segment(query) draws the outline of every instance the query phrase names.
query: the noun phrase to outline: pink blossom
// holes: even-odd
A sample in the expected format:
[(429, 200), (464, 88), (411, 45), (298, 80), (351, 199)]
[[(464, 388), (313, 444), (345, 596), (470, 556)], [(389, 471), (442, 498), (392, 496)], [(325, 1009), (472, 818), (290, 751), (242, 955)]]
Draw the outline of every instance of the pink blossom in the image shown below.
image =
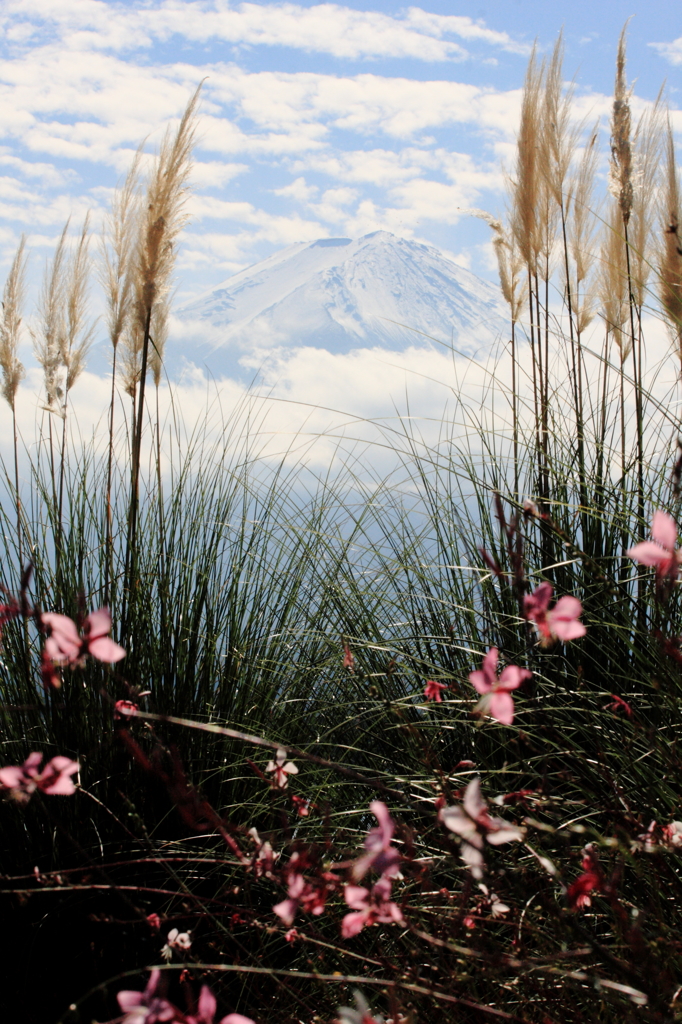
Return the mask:
[[(376, 1017), (373, 1016), (369, 1005), (363, 995), (359, 990), (355, 989), (353, 993), (355, 1004), (355, 1008), (347, 1007), (339, 1007), (339, 1013), (340, 1015), (335, 1024), (384, 1024), (384, 1018), (380, 1016)], [(405, 1020), (401, 1015), (396, 1024)]]
[(659, 510), (653, 513), (651, 532), (653, 540), (642, 542), (627, 550), (627, 556), (648, 567), (655, 567), (657, 579), (660, 581), (666, 578), (672, 582), (677, 579), (682, 558), (682, 549), (676, 549), (677, 535), (677, 525), (671, 516)]
[(566, 894), (569, 905), (572, 909), (581, 909), (591, 905), (590, 893), (594, 890), (605, 891), (605, 880), (598, 861), (598, 856), (592, 844), (588, 844), (583, 851), (582, 865), (584, 872), (568, 888)]
[(317, 916), (323, 913), (326, 900), (326, 894), (324, 890), (306, 881), (302, 874), (294, 874), (290, 876), (288, 887), (288, 898), (273, 907), (273, 911), (287, 926), (291, 926), (299, 909)]
[(146, 916), (146, 919), (152, 929), (159, 931), (161, 927), (161, 919), (157, 913), (151, 913)]
[(44, 649), (41, 655), (41, 675), (43, 686), (46, 691), (53, 689), (59, 689), (62, 684), (61, 676), (54, 663), (47, 655)]
[(144, 992), (124, 990), (118, 993), (117, 998), (120, 1008), (125, 1013), (121, 1024), (154, 1024), (158, 1022), (173, 1021), (176, 1017), (176, 1010), (167, 1000), (156, 995), (161, 979), (161, 973), (158, 969), (152, 971)]
[(167, 942), (161, 950), (161, 956), (168, 961), (172, 960), (173, 950), (180, 951), (188, 951), (191, 947), (191, 938), (189, 932), (181, 932), (176, 928), (172, 928), (167, 936)]
[(21, 611), (20, 607), (15, 597), (9, 596), (7, 604), (0, 604), (0, 640), (2, 637), (2, 632), (6, 623), (20, 615)]
[(484, 657), (481, 670), (470, 672), (469, 678), (477, 692), (484, 695), (475, 710), (487, 714), (508, 726), (513, 722), (514, 706), (510, 692), (520, 686), (523, 681), (531, 677), (532, 672), (514, 665), (507, 665), (497, 678), (498, 648), (492, 647)]
[(633, 714), (631, 705), (622, 698), (615, 694), (609, 695), (613, 698), (613, 702), (604, 706), (604, 710), (611, 710), (615, 712), (621, 710), (626, 714), (628, 718), (632, 718), (632, 714)]
[(361, 886), (351, 885), (346, 885), (344, 891), (344, 897), (347, 904), (354, 912), (345, 915), (342, 922), (342, 938), (349, 938), (359, 933), (364, 927), (379, 923), (402, 923), (404, 919), (400, 908), (390, 900), (392, 883), (388, 877), (382, 877), (373, 886), (371, 890)]
[(448, 829), (459, 835), (462, 841), (460, 855), (471, 871), (474, 877), (480, 880), (483, 876), (484, 866), (483, 849), (486, 842), (493, 845), (522, 840), (524, 833), (522, 829), (504, 820), (489, 816), (487, 805), (480, 792), (480, 781), (477, 777), (469, 783), (465, 792), (462, 806), (442, 808), (439, 813), (439, 818)]
[(311, 801), (291, 793), (290, 798), (298, 816), (303, 817), (309, 816), (311, 807)]
[(348, 644), (344, 644), (344, 650), (343, 667), (349, 671), (350, 673), (354, 673), (355, 669), (355, 660), (351, 650)]
[(663, 828), (662, 833), (664, 844), (674, 848), (682, 846), (682, 821), (674, 821)]
[(427, 700), (434, 700), (437, 702), (442, 702), (441, 690), (448, 690), (448, 685), (431, 679), (426, 681), (424, 691), (424, 695)]
[(293, 775), (298, 774), (298, 767), (292, 762), (286, 762), (286, 750), (280, 748), (276, 752), (275, 758), (269, 762), (265, 771), (273, 775), (272, 782), (273, 788), (286, 789), (288, 784), (288, 775)]
[(380, 875), (388, 877), (394, 877), (398, 874), (401, 857), (399, 851), (390, 845), (394, 832), (394, 823), (385, 804), (380, 801), (372, 801), (369, 806), (370, 811), (375, 815), (379, 823), (378, 827), (370, 830), (364, 844), (366, 851), (353, 865), (352, 874), (354, 880), (361, 880), (371, 867)]
[(318, 916), (323, 913), (328, 892), (334, 890), (338, 885), (338, 878), (330, 872), (323, 872), (312, 882), (307, 881), (302, 872), (304, 865), (305, 858), (298, 853), (294, 851), (285, 870), (288, 884), (288, 898), (273, 907), (273, 911), (289, 928), (292, 924), (298, 910)]
[(549, 604), (553, 594), (553, 589), (550, 583), (541, 583), (533, 593), (524, 597), (524, 617), (534, 622), (541, 639), (542, 646), (549, 646), (557, 640), (565, 642), (585, 636), (586, 628), (578, 619), (582, 612), (581, 602), (573, 596), (564, 596), (557, 601), (553, 609), (549, 610)]
[(495, 918), (502, 916), (510, 911), (510, 907), (503, 903), (497, 895), (497, 894), (491, 891), (484, 884), (480, 883), (478, 887), (483, 894), (483, 900), (480, 909), (485, 907), (489, 908), (492, 917)]
[(114, 663), (125, 657), (125, 650), (107, 635), (111, 630), (111, 617), (108, 608), (100, 608), (87, 616), (83, 624), (82, 637), (79, 633), (75, 622), (67, 616), (50, 612), (41, 613), (40, 624), (49, 631), (44, 647), (44, 653), (54, 664), (62, 666), (79, 667), (83, 665), (88, 654), (103, 662)]
[(255, 845), (255, 850), (251, 856), (246, 856), (242, 858), (242, 863), (247, 871), (253, 871), (255, 878), (266, 877), (271, 878), (275, 863), (279, 856), (279, 853), (275, 853), (270, 843), (261, 839), (256, 828), (252, 827), (249, 831)]
[(25, 804), (36, 789), (49, 795), (72, 795), (76, 788), (70, 776), (80, 770), (80, 764), (64, 756), (56, 756), (46, 763), (41, 773), (39, 769), (43, 756), (40, 752), (32, 752), (22, 766), (10, 766), (0, 769), (0, 790), (7, 791), (12, 798)]
[(114, 720), (121, 720), (130, 716), (139, 709), (139, 705), (132, 701), (123, 699), (115, 702), (113, 713)]
[[(185, 1018), (188, 1024), (214, 1024), (214, 1020), (217, 1007), (217, 1001), (208, 986), (203, 985), (201, 990), (198, 1002), (198, 1011), (196, 1016), (192, 1015)], [(232, 1013), (221, 1019), (220, 1024), (255, 1024), (251, 1019), (237, 1013)]]

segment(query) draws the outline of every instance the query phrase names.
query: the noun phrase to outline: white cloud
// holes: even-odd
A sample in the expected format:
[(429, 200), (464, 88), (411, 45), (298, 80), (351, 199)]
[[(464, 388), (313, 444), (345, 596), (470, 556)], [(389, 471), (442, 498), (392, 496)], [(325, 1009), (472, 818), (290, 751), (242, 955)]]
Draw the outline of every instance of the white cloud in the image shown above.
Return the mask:
[(660, 43), (649, 43), (648, 45), (657, 51), (674, 66), (678, 66), (682, 64), (682, 35), (673, 41)]
[(257, 4), (248, 2), (232, 6), (222, 0), (196, 0), (179, 4), (173, 0), (132, 6), (91, 0), (7, 0), (1, 22), (8, 40), (20, 46), (39, 34), (45, 36), (47, 25), (73, 49), (127, 51), (150, 47), (154, 41), (167, 41), (176, 36), (200, 44), (228, 43), (237, 46), (285, 47), (329, 55), (346, 60), (374, 58), (415, 59), (428, 62), (466, 59), (469, 53), (455, 38), (519, 54), (528, 52), (527, 45), (516, 42), (507, 33), (492, 30), (467, 16), (441, 16), (414, 7), (398, 17), (375, 11), (361, 11), (328, 2), (307, 7), (292, 3)]

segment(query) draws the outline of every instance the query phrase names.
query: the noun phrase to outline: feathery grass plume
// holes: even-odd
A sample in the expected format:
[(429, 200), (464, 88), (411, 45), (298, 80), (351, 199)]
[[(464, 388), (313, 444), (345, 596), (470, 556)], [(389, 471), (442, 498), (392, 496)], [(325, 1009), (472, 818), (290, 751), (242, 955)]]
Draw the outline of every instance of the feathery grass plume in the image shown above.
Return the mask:
[(629, 315), (629, 299), (626, 251), (624, 243), (621, 207), (617, 202), (611, 204), (601, 232), (600, 260), (597, 278), (597, 294), (607, 331), (618, 348), (621, 362), (625, 361), (630, 353), (632, 342), (630, 334), (626, 327)]
[(158, 298), (153, 307), (150, 329), (150, 343), (151, 349), (149, 357), (149, 367), (152, 373), (154, 383), (157, 389), (161, 381), (164, 353), (168, 335), (168, 322), (171, 298), (167, 291)]
[(576, 171), (572, 176), (569, 186), (571, 198), (571, 216), (567, 223), (567, 237), (568, 251), (574, 268), (569, 273), (569, 280), (578, 336), (582, 334), (594, 319), (596, 295), (589, 281), (596, 257), (595, 236), (597, 224), (594, 191), (594, 182), (598, 159), (598, 126), (594, 127), (585, 146)]
[(493, 232), (492, 243), (497, 262), (501, 289), (505, 300), (509, 305), (512, 325), (518, 323), (527, 298), (527, 284), (521, 277), (523, 263), (518, 252), (515, 236), (508, 234), (503, 223), (484, 210), (472, 208), (463, 212), (485, 221)]
[(25, 374), (25, 369), (18, 357), (18, 351), (25, 287), (26, 254), (25, 249), (25, 236), (22, 236), (4, 287), (2, 305), (2, 317), (0, 321), (0, 367), (2, 371), (2, 394), (10, 406), (12, 414), (15, 498), (17, 519), (17, 550), (20, 571), (23, 567), (23, 545), (21, 525), (21, 504), (19, 484), (18, 439), (16, 412), (16, 396), (19, 385)]
[(78, 241), (65, 269), (64, 293), (65, 317), (64, 328), (59, 337), (60, 357), (65, 373), (62, 413), (63, 419), (60, 455), (58, 499), (58, 519), (56, 540), (57, 558), (57, 570), (60, 566), (60, 555), (62, 543), (62, 517), (67, 436), (66, 416), (69, 394), (83, 370), (87, 353), (91, 344), (94, 324), (87, 321), (90, 260), (89, 247), (89, 225), (90, 217), (89, 212), (85, 218)]
[(572, 85), (563, 91), (563, 67), (564, 47), (562, 30), (559, 35), (546, 71), (542, 117), (542, 130), (539, 141), (540, 153), (540, 166), (552, 196), (558, 208), (568, 217), (566, 182), (570, 166), (575, 153), (582, 126), (571, 126), (571, 107), (574, 89)]
[(652, 243), (653, 227), (657, 205), (656, 200), (664, 134), (664, 112), (660, 92), (655, 103), (646, 110), (640, 119), (634, 134), (633, 149), (633, 198), (631, 219), (628, 228), (628, 238), (630, 245), (630, 262), (633, 297), (634, 302), (640, 311), (645, 303), (649, 277), (653, 262)]
[(466, 212), (485, 221), (493, 232), (492, 244), (497, 261), (501, 290), (504, 298), (510, 308), (511, 334), (511, 397), (515, 492), (518, 492), (518, 431), (516, 326), (528, 297), (527, 280), (522, 275), (523, 263), (519, 255), (514, 234), (508, 235), (502, 222), (496, 219), (484, 210), (472, 209)]
[(4, 287), (2, 305), (2, 316), (0, 320), (0, 368), (2, 372), (2, 395), (14, 412), (17, 389), (25, 374), (25, 369), (17, 356), (22, 318), (22, 307), (25, 295), (25, 275), (26, 265), (25, 236), (22, 236)]
[(33, 333), (34, 349), (37, 361), (43, 370), (46, 401), (44, 408), (51, 413), (63, 416), (62, 400), (64, 395), (61, 358), (62, 340), (66, 327), (65, 290), (65, 243), (69, 225), (68, 220), (58, 241), (52, 261), (46, 268), (38, 304), (39, 328)]
[[(140, 145), (122, 186), (116, 190), (106, 221), (100, 247), (101, 257), (99, 276), (106, 296), (108, 329), (113, 352), (112, 357), (111, 388), (109, 415), (109, 440), (107, 486), (107, 514), (106, 545), (109, 557), (106, 566), (104, 592), (104, 605), (110, 604), (110, 581), (112, 573), (112, 529), (113, 521), (111, 503), (114, 433), (115, 390), (119, 341), (130, 339), (134, 292), (135, 243), (139, 230), (140, 202), (139, 191), (140, 164), (142, 149)], [(138, 378), (133, 374), (132, 391), (134, 395)]]
[(680, 236), (680, 187), (672, 128), (668, 121), (665, 145), (665, 174), (660, 206), (662, 227), (661, 240), (658, 245), (659, 287), (661, 302), (667, 325), (681, 361), (682, 361), (682, 240)]
[(609, 189), (618, 202), (623, 224), (627, 225), (631, 216), (633, 201), (633, 159), (631, 133), (631, 118), (630, 99), (632, 90), (628, 89), (625, 72), (626, 60), (626, 41), (627, 21), (619, 38), (616, 65), (616, 74), (611, 123), (611, 159), (609, 175)]
[(189, 193), (188, 181), (196, 132), (196, 118), (201, 84), (191, 98), (174, 135), (167, 131), (163, 139), (148, 183), (138, 240), (135, 286), (136, 292), (136, 315), (143, 330), (156, 300), (169, 286), (174, 264), (177, 238), (187, 219), (183, 209)]
[(105, 294), (107, 308), (107, 323), (112, 346), (115, 352), (126, 328), (132, 311), (135, 244), (139, 230), (139, 182), (142, 151), (141, 146), (137, 151), (122, 186), (116, 189), (106, 220), (100, 244), (101, 260), (98, 274)]
[[(187, 219), (184, 208), (189, 192), (188, 178), (191, 167), (193, 146), (195, 141), (198, 102), (201, 88), (201, 83), (189, 101), (174, 135), (167, 131), (164, 137), (152, 171), (149, 178), (137, 245), (135, 283), (135, 320), (137, 331), (142, 333), (141, 361), (139, 371), (139, 387), (132, 444), (131, 496), (129, 510), (129, 524), (126, 551), (126, 580), (129, 587), (135, 574), (140, 465), (145, 399), (145, 391), (153, 310), (157, 301), (162, 300), (169, 289), (174, 264), (177, 238)], [(127, 383), (132, 384), (137, 367), (132, 367), (133, 374)]]
[(65, 329), (60, 337), (60, 351), (62, 363), (66, 371), (64, 403), (66, 407), (69, 392), (84, 369), (86, 355), (91, 344), (94, 324), (87, 322), (90, 260), (89, 247), (89, 223), (90, 217), (88, 213), (84, 221), (80, 236), (68, 265), (65, 287), (65, 304), (66, 318)]
[(517, 242), (521, 258), (528, 268), (534, 270), (542, 242), (539, 227), (537, 211), (539, 184), (538, 149), (541, 125), (542, 87), (545, 74), (544, 64), (538, 65), (536, 51), (534, 47), (527, 69), (523, 91), (520, 123), (517, 144), (517, 152), (514, 178), (510, 182), (512, 200), (511, 227)]
[(136, 396), (137, 388), (141, 378), (143, 341), (144, 337), (144, 330), (139, 324), (137, 317), (131, 317), (121, 337), (117, 363), (117, 369), (120, 375), (121, 383), (124, 390), (134, 401)]
[(542, 211), (546, 211), (545, 192), (538, 164), (538, 151), (542, 120), (542, 90), (545, 74), (544, 62), (539, 66), (535, 46), (527, 67), (522, 97), (520, 124), (518, 130), (514, 175), (509, 180), (511, 199), (510, 227), (528, 277), (529, 335), (532, 369), (533, 396), (537, 441), (538, 469), (542, 479), (542, 423), (546, 406), (543, 382), (539, 305), (537, 282), (539, 256), (543, 243)]

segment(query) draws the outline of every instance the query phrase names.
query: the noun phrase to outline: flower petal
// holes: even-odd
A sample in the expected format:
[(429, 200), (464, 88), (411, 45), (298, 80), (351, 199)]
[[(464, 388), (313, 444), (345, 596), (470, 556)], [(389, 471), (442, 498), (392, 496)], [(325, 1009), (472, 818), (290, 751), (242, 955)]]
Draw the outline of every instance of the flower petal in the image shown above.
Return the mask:
[(479, 818), (481, 814), (486, 812), (487, 806), (481, 795), (480, 788), (480, 780), (477, 776), (468, 785), (464, 795), (463, 804), (464, 810), (475, 820)]
[(370, 803), (369, 808), (379, 822), (379, 827), (382, 843), (387, 845), (390, 841), (394, 832), (394, 824), (387, 806), (381, 801), (375, 800)]
[(489, 706), (489, 714), (501, 723), (507, 725), (511, 725), (514, 717), (514, 706), (513, 699), (509, 693), (501, 690), (496, 692), (491, 695)]
[(531, 678), (532, 672), (515, 665), (508, 665), (503, 670), (499, 678), (498, 690), (510, 690), (518, 688), (524, 680)]
[(481, 694), (487, 694), (492, 688), (492, 683), (484, 671), (480, 670), (470, 672), (469, 676), (469, 680), (480, 695)]
[(627, 556), (640, 563), (649, 567), (658, 566), (662, 567), (668, 564), (671, 560), (671, 553), (665, 550), (651, 541), (644, 541), (625, 551)]
[(362, 931), (368, 918), (368, 911), (351, 912), (345, 915), (342, 921), (342, 938), (350, 938)]
[(677, 541), (677, 537), (678, 531), (676, 522), (672, 517), (663, 511), (658, 510), (653, 514), (651, 532), (654, 541), (655, 541), (670, 552), (674, 551)]
[(126, 650), (109, 638), (102, 636), (89, 641), (87, 645), (89, 653), (98, 660), (108, 663), (114, 663), (119, 661), (126, 656)]
[(83, 632), (87, 639), (102, 637), (110, 633), (112, 625), (111, 615), (108, 608), (104, 607), (92, 612), (87, 616), (83, 625)]

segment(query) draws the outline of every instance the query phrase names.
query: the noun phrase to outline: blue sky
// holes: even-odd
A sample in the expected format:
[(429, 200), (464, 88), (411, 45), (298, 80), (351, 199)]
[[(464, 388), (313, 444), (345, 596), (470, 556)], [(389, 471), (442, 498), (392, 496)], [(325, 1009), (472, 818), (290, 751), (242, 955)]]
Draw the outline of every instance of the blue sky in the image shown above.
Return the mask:
[(604, 158), (616, 42), (623, 23), (630, 15), (628, 72), (636, 82), (636, 109), (654, 98), (664, 79), (677, 130), (681, 130), (682, 21), (679, 3), (501, 0), (461, 3), (428, 0), (422, 8), (359, 0), (343, 4), (152, 0), (5, 0), (0, 6), (3, 59), (0, 74), (0, 257), (6, 265), (22, 231), (27, 232), (38, 269), (69, 214), (77, 225), (89, 208), (98, 219), (140, 140), (148, 135), (151, 149), (164, 125), (176, 118), (196, 84), (206, 77), (190, 224), (178, 263), (178, 299), (206, 290), (239, 269), (292, 242), (326, 236), (357, 235), (381, 228), (436, 245), (478, 273), (495, 276), (485, 224), (462, 213), (471, 206), (501, 212), (504, 204), (504, 163), (512, 157), (521, 83), (533, 38), (546, 53), (564, 26), (567, 78), (576, 77), (576, 114), (602, 119)]

